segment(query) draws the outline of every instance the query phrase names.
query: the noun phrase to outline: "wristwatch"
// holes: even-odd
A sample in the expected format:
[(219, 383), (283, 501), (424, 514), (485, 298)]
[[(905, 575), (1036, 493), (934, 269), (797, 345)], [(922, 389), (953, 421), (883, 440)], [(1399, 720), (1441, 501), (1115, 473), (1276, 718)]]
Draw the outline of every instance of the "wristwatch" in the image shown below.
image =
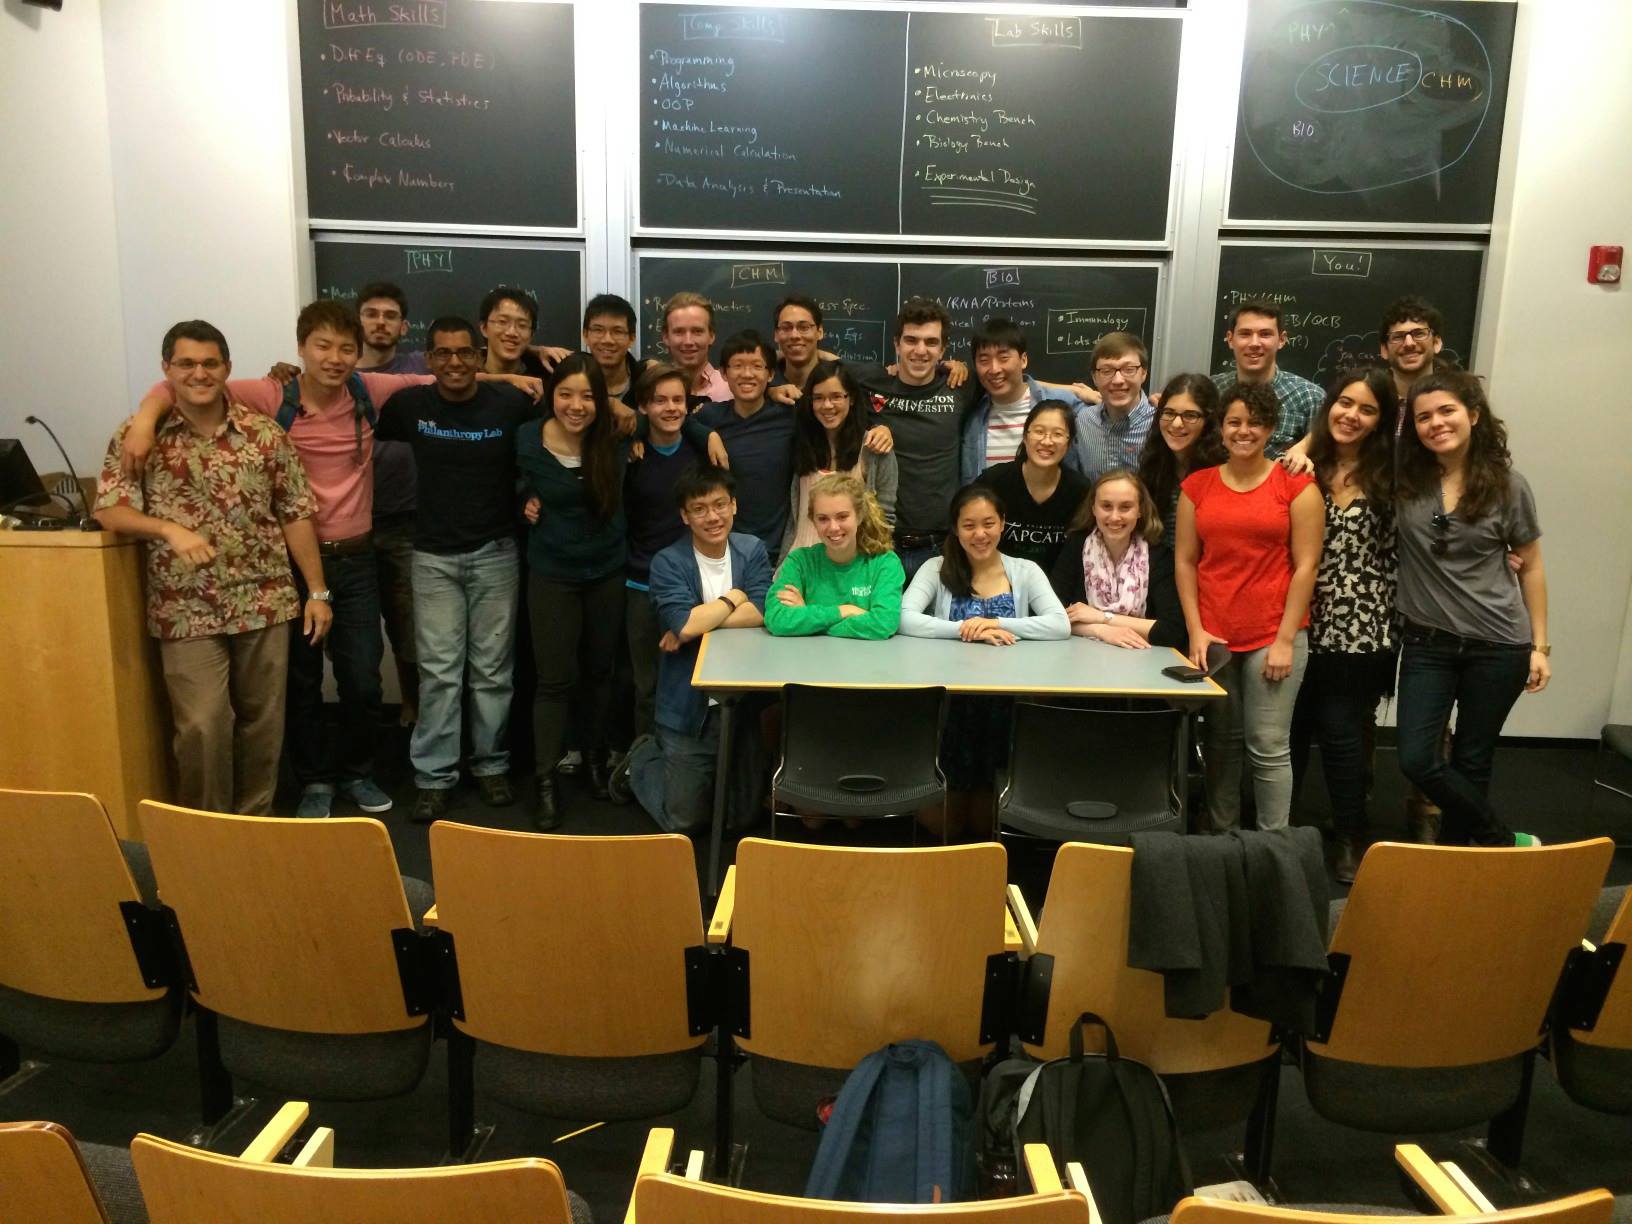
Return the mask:
[(326, 603), (332, 603), (333, 598), (331, 589), (326, 588), (321, 590), (312, 590), (308, 592), (308, 599)]
[(1532, 643), (1532, 650), (1543, 655), (1545, 657), (1550, 657), (1551, 651), (1551, 644), (1536, 644)]
[(1108, 624), (1112, 623), (1114, 619), (1114, 614), (1108, 610), (1103, 610), (1103, 623)]

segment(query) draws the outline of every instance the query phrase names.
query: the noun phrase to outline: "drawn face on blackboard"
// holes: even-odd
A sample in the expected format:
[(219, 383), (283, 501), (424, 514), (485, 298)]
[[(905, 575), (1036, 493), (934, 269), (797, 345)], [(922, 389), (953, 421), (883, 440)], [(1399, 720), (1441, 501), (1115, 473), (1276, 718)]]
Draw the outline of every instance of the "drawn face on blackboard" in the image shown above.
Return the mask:
[(775, 328), (776, 342), (784, 359), (794, 366), (804, 366), (813, 358), (819, 343), (825, 336), (825, 331), (815, 320), (814, 315), (806, 308), (791, 304), (784, 307), (777, 318)]
[(899, 378), (908, 385), (924, 385), (932, 380), (945, 349), (945, 339), (940, 321), (932, 321), (925, 323), (908, 323), (903, 326), (896, 344)]
[(1007, 345), (990, 345), (980, 347), (974, 355), (977, 376), (983, 388), (995, 403), (1010, 403), (1018, 399), (1025, 390), (1024, 376), (1028, 365), (1028, 356)]
[(1431, 371), (1433, 359), (1442, 349), (1443, 341), (1424, 321), (1408, 320), (1394, 323), (1380, 342), (1380, 352), (1395, 372), (1409, 381)]
[(1287, 341), (1286, 333), (1281, 330), (1278, 320), (1268, 316), (1243, 311), (1239, 316), (1234, 326), (1225, 336), (1226, 342), (1234, 355), (1238, 373), (1253, 381), (1260, 381), (1273, 376), (1277, 354)]

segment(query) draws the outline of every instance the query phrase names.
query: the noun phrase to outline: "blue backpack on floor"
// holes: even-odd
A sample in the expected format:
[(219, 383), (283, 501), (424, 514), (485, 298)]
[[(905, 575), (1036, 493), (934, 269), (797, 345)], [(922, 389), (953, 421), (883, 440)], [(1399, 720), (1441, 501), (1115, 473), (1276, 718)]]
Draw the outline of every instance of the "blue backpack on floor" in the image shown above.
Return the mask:
[(893, 1044), (866, 1057), (845, 1080), (823, 1133), (804, 1197), (831, 1200), (904, 1204), (960, 1201), (969, 1198), (973, 1187), (971, 1093), (965, 1076), (936, 1043), (916, 1040)]

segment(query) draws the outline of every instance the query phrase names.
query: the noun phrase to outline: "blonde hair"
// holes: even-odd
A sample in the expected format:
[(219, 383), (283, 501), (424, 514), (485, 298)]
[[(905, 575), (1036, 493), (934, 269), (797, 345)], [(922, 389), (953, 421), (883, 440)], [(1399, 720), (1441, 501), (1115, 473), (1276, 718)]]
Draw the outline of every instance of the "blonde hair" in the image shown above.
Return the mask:
[(819, 478), (811, 485), (807, 505), (807, 516), (814, 520), (814, 504), (819, 497), (842, 496), (850, 500), (858, 518), (857, 541), (858, 554), (876, 556), (892, 550), (892, 531), (874, 494), (857, 478), (842, 474), (831, 474)]
[(1163, 524), (1149, 489), (1136, 472), (1126, 468), (1116, 468), (1106, 472), (1093, 482), (1089, 496), (1084, 500), (1068, 529), (1075, 531), (1079, 530), (1092, 532), (1098, 528), (1094, 512), (1098, 491), (1105, 484), (1115, 481), (1125, 481), (1134, 486), (1139, 504), (1139, 518), (1134, 530), (1149, 543), (1156, 543), (1163, 534)]
[(676, 310), (694, 307), (700, 307), (707, 313), (710, 332), (714, 330), (714, 308), (711, 300), (701, 294), (690, 291), (682, 291), (675, 294), (662, 304), (659, 333), (666, 332), (669, 316)]

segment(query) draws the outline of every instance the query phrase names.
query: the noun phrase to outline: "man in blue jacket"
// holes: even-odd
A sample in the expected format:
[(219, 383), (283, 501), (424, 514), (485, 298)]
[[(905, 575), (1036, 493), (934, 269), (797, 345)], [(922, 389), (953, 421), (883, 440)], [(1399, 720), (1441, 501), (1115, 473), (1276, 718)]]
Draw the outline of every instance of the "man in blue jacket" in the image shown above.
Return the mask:
[(1067, 386), (1042, 382), (1028, 375), (1027, 337), (1019, 326), (1007, 318), (993, 317), (976, 327), (971, 344), (972, 360), (982, 393), (964, 419), (960, 469), (963, 484), (973, 483), (987, 467), (1019, 457), (1024, 424), (1031, 407), (1046, 400), (1060, 400), (1072, 405), (1076, 421), (1075, 438), (1063, 464), (1086, 477), (1086, 444), (1090, 406)]
[[(732, 532), (737, 508), (732, 475), (718, 468), (706, 467), (685, 474), (675, 490), (688, 535), (655, 554), (649, 572), (650, 598), (662, 631), (654, 735), (639, 737), (609, 783), (609, 794), (618, 802), (633, 796), (662, 829), (685, 833), (707, 826), (711, 820), (721, 716), (717, 702), (690, 685), (702, 635), (721, 628), (760, 628), (772, 571), (764, 546), (756, 537)], [(727, 816), (733, 826), (746, 825), (757, 814), (765, 764), (754, 718), (737, 719)]]

